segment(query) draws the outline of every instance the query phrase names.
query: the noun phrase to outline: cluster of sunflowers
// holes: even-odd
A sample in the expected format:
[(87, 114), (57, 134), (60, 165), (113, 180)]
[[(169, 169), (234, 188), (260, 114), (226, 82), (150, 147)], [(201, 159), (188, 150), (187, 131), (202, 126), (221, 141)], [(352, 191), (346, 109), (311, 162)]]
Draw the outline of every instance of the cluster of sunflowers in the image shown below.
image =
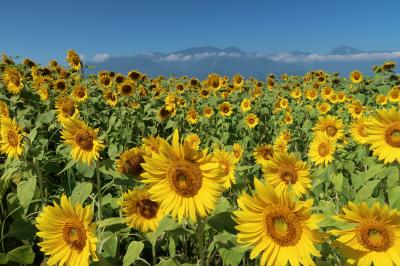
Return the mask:
[(67, 54), (68, 68), (52, 60), (48, 66), (41, 66), (26, 58), (20, 65), (4, 54), (0, 66), (0, 148), (1, 156), (0, 201), (1, 243), (0, 264), (85, 265), (325, 265), (400, 265), (400, 79), (394, 71), (396, 63), (392, 61), (373, 67), (374, 77), (365, 77), (360, 71), (353, 71), (347, 79), (321, 71), (309, 72), (303, 76), (267, 75), (265, 82), (252, 77), (246, 79), (239, 74), (231, 78), (210, 73), (205, 80), (190, 77), (150, 78), (136, 70), (125, 75), (108, 71), (87, 75), (87, 70), (76, 52), (70, 49)]

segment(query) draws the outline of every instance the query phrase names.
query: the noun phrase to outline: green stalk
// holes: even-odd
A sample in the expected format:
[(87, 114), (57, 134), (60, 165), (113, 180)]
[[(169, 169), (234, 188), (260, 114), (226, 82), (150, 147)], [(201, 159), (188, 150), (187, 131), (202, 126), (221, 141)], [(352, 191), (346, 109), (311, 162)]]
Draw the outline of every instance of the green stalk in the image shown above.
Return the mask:
[(96, 177), (97, 181), (96, 186), (97, 191), (98, 209), (98, 221), (102, 220), (102, 201), (101, 184), (101, 178), (99, 169), (98, 164), (98, 162), (96, 162)]
[(204, 224), (200, 217), (197, 217), (197, 234), (199, 251), (200, 261), (200, 266), (205, 266), (205, 262), (204, 247)]

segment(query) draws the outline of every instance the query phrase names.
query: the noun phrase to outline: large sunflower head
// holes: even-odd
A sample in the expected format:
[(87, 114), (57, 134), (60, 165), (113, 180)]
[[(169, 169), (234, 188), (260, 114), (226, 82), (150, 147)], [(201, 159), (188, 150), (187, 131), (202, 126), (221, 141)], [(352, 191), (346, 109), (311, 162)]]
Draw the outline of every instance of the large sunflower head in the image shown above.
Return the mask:
[(259, 144), (254, 150), (253, 155), (255, 159), (257, 164), (261, 164), (261, 165), (272, 159), (274, 155), (274, 149), (272, 145), (266, 144)]
[(160, 139), (160, 148), (158, 152), (153, 152), (151, 156), (144, 156), (145, 162), (141, 165), (145, 171), (142, 175), (144, 183), (149, 184), (149, 190), (152, 200), (159, 202), (162, 209), (169, 213), (180, 221), (189, 218), (193, 221), (198, 217), (205, 217), (213, 210), (223, 190), (224, 175), (220, 169), (219, 163), (213, 161), (212, 155), (207, 153), (207, 149), (202, 151), (197, 151), (191, 148), (188, 142), (180, 143), (178, 131), (176, 129), (173, 135), (171, 144), (164, 139)]
[(143, 169), (140, 163), (144, 163), (144, 159), (143, 157), (146, 153), (144, 148), (139, 148), (135, 147), (124, 152), (120, 155), (118, 160), (116, 162), (116, 168), (118, 172), (124, 175), (128, 175), (136, 177), (143, 173)]
[(6, 67), (3, 74), (2, 79), (5, 86), (8, 91), (13, 94), (19, 94), (22, 89), (24, 85), (23, 84), (22, 76), (18, 69), (14, 67)]
[(99, 158), (99, 153), (104, 147), (102, 141), (98, 139), (97, 135), (99, 130), (90, 128), (82, 121), (77, 118), (72, 118), (64, 121), (63, 125), (63, 129), (61, 133), (65, 144), (71, 147), (71, 151), (70, 154), (73, 159), (90, 165), (93, 162)]
[(67, 53), (66, 59), (72, 69), (73, 68), (75, 70), (79, 70), (82, 66), (81, 60), (78, 54), (72, 49), (69, 49)]
[(24, 133), (22, 132), (20, 127), (16, 121), (7, 117), (2, 117), (1, 121), (0, 130), (0, 151), (5, 154), (6, 154), (8, 158), (18, 158), (22, 154), (23, 150), (23, 143)]
[(343, 209), (343, 213), (333, 217), (336, 220), (346, 226), (346, 229), (337, 229), (331, 230), (332, 234), (338, 237), (335, 243), (347, 258), (349, 263), (360, 265), (396, 265), (400, 264), (400, 258), (398, 254), (400, 249), (400, 215), (399, 211), (391, 209), (386, 205), (381, 206), (377, 201), (371, 208), (365, 202), (358, 204), (350, 202)]
[(61, 196), (61, 204), (54, 203), (54, 206), (45, 206), (42, 211), (36, 219), (36, 226), (38, 229), (37, 236), (43, 240), (38, 244), (41, 248), (41, 251), (50, 256), (47, 265), (53, 265), (57, 264), (62, 265), (89, 265), (90, 255), (93, 261), (97, 261), (96, 248), (97, 240), (95, 234), (96, 225), (92, 223), (93, 217), (91, 206), (82, 207), (80, 204), (73, 206), (70, 200), (64, 195)]
[(287, 192), (285, 191), (292, 190), (298, 196), (305, 194), (311, 187), (311, 181), (310, 177), (309, 168), (306, 163), (302, 161), (296, 156), (292, 154), (284, 153), (278, 153), (270, 160), (263, 164), (262, 168), (264, 177), (272, 187), (274, 187), (278, 193)]
[(57, 113), (57, 117), (59, 121), (59, 122), (63, 123), (68, 119), (73, 118), (78, 116), (79, 112), (75, 103), (74, 100), (67, 96), (60, 96), (56, 101), (56, 105), (55, 105)]
[(390, 109), (386, 109), (378, 110), (376, 116), (371, 119), (368, 123), (365, 131), (368, 137), (367, 142), (371, 145), (369, 149), (373, 150), (373, 154), (378, 157), (379, 160), (384, 160), (384, 163), (389, 163), (397, 161), (397, 163), (400, 163), (400, 111), (394, 107)]
[(336, 148), (336, 143), (334, 139), (333, 139), (324, 132), (318, 132), (315, 136), (310, 145), (309, 151), (308, 155), (310, 160), (316, 165), (326, 165), (334, 160), (334, 155)]
[(151, 200), (149, 192), (147, 190), (139, 189), (134, 189), (123, 193), (122, 198), (120, 203), (125, 219), (126, 224), (130, 227), (138, 230), (142, 232), (154, 231), (156, 230), (161, 219), (163, 218), (164, 214), (160, 207), (158, 202)]
[(313, 129), (315, 133), (316, 132), (324, 132), (330, 137), (336, 140), (341, 139), (344, 137), (344, 127), (343, 122), (339, 119), (337, 117), (328, 115), (329, 116), (321, 117), (320, 116), (319, 120)]
[(72, 98), (77, 102), (84, 102), (88, 97), (88, 90), (86, 86), (84, 84), (78, 83), (73, 87), (72, 94)]
[(240, 245), (253, 247), (250, 255), (250, 259), (254, 259), (261, 253), (260, 266), (271, 265), (301, 265), (315, 265), (311, 256), (321, 256), (314, 244), (322, 242), (323, 235), (319, 230), (319, 224), (323, 219), (323, 215), (311, 214), (310, 208), (313, 206), (313, 200), (301, 201), (295, 201), (292, 194), (286, 192), (280, 193), (276, 191), (269, 185), (264, 184), (257, 179), (254, 179), (255, 191), (251, 196), (245, 193), (239, 197), (238, 202), (239, 210), (234, 211), (234, 219), (237, 224), (236, 229), (238, 230), (237, 241)]

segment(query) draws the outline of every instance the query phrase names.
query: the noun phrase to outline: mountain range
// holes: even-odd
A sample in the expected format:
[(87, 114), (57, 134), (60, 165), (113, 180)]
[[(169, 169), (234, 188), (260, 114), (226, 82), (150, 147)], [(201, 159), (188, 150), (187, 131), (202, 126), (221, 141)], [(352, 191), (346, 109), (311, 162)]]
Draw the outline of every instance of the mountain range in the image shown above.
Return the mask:
[(348, 46), (344, 46), (336, 47), (326, 54), (321, 54), (298, 51), (284, 52), (267, 54), (259, 53), (245, 52), (236, 47), (219, 48), (209, 46), (205, 47), (195, 47), (169, 53), (163, 53), (157, 52), (137, 54), (130, 56), (110, 56), (105, 54), (95, 57), (96, 60), (85, 64), (95, 67), (90, 70), (92, 74), (101, 70), (108, 70), (127, 74), (126, 73), (133, 69), (138, 70), (150, 76), (162, 75), (167, 76), (171, 75), (178, 76), (186, 75), (201, 78), (205, 78), (209, 73), (213, 72), (230, 76), (239, 73), (246, 77), (253, 76), (260, 79), (264, 79), (267, 74), (271, 73), (280, 74), (285, 73), (301, 75), (312, 70), (321, 69), (331, 72), (337, 72), (344, 76), (356, 69), (368, 74), (372, 74), (372, 66), (381, 64), (387, 60), (400, 60), (400, 52), (380, 51), (364, 51)]

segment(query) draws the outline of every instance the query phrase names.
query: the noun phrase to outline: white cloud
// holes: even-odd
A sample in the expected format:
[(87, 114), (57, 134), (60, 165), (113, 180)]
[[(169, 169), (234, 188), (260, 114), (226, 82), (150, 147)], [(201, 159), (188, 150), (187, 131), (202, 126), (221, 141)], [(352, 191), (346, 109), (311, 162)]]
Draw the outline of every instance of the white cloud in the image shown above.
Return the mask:
[(239, 53), (213, 52), (205, 52), (203, 53), (199, 53), (191, 55), (186, 55), (179, 53), (177, 54), (173, 53), (166, 56), (162, 58), (159, 59), (162, 61), (167, 61), (172, 62), (181, 61), (196, 60), (196, 61), (204, 59), (210, 57), (220, 57), (224, 56), (229, 57), (237, 57), (237, 58), (241, 56), (241, 54)]
[(106, 60), (110, 57), (109, 54), (105, 53), (100, 53), (102, 54), (97, 54), (93, 57), (93, 61), (97, 63), (100, 63), (105, 61)]

